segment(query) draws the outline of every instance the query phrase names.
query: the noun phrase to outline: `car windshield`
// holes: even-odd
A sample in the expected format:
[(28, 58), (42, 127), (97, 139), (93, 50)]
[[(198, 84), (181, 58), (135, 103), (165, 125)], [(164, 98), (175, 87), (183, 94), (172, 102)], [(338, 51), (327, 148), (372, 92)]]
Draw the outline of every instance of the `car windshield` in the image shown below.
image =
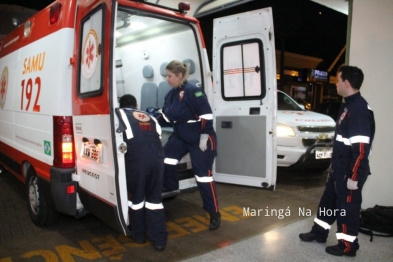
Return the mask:
[(302, 111), (303, 109), (290, 97), (286, 94), (282, 92), (277, 92), (277, 102), (278, 110), (287, 110)]

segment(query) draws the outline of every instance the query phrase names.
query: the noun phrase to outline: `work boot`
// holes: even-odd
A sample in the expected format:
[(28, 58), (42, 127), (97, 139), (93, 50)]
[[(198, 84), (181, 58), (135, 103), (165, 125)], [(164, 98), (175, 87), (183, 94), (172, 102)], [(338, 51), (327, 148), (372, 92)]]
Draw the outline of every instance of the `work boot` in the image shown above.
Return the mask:
[(210, 222), (209, 229), (211, 230), (215, 230), (219, 228), (221, 221), (221, 216), (220, 212), (216, 212), (218, 213), (210, 213)]
[(133, 232), (130, 236), (129, 234), (129, 238), (136, 242), (138, 244), (144, 244), (146, 242), (146, 238), (144, 237), (136, 237), (134, 233)]
[(303, 241), (307, 242), (311, 242), (315, 240), (319, 243), (325, 243), (327, 238), (328, 237), (324, 237), (316, 235), (310, 232), (306, 233), (303, 233), (299, 234), (299, 238)]
[(355, 257), (356, 255), (356, 250), (353, 250), (353, 249), (346, 252), (338, 245), (334, 245), (336, 246), (330, 246), (326, 247), (325, 251), (330, 254), (333, 255), (337, 256), (341, 256), (345, 255), (346, 256)]

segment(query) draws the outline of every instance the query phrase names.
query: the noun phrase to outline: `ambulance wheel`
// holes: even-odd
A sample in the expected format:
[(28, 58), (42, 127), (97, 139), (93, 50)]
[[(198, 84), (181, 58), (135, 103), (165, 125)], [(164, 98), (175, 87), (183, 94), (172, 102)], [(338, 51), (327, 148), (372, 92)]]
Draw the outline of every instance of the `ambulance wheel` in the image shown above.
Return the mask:
[(47, 204), (38, 182), (38, 178), (33, 168), (29, 168), (26, 179), (26, 188), (27, 204), (28, 212), (33, 223), (39, 226), (48, 226), (52, 225), (58, 216), (58, 212)]

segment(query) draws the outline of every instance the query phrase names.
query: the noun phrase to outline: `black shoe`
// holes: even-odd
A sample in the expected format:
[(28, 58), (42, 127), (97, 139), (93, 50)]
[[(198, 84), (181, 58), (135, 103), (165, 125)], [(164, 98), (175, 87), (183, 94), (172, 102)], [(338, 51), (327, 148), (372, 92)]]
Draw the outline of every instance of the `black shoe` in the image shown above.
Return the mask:
[(134, 241), (138, 244), (142, 244), (146, 243), (146, 239), (142, 239), (134, 238), (136, 237), (132, 234), (128, 237)]
[(318, 236), (310, 232), (308, 233), (303, 233), (299, 234), (299, 238), (303, 241), (307, 242), (311, 242), (315, 240), (319, 243), (325, 243), (327, 237), (324, 237)]
[(330, 254), (333, 255), (337, 256), (341, 256), (345, 255), (346, 256), (355, 257), (356, 255), (356, 250), (351, 250), (347, 252), (346, 252), (338, 245), (334, 245), (336, 246), (330, 246), (326, 247), (325, 251)]
[(221, 220), (221, 216), (220, 212), (218, 212), (216, 213), (210, 214), (210, 222), (209, 229), (211, 230), (215, 230), (219, 228), (220, 226)]
[(169, 189), (170, 188), (164, 187), (163, 186), (162, 191), (163, 193), (173, 191)]
[(165, 244), (163, 245), (154, 245), (154, 249), (158, 251), (163, 251), (165, 248)]

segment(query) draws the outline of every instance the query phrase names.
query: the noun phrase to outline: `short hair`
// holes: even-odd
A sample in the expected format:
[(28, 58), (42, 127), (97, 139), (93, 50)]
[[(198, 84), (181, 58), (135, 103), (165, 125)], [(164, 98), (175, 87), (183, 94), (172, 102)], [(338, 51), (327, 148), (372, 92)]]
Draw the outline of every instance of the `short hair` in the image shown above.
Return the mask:
[(351, 84), (352, 88), (359, 90), (360, 89), (364, 79), (364, 75), (361, 69), (355, 66), (343, 65), (339, 67), (337, 72), (341, 72), (341, 77), (343, 81), (348, 80), (349, 83)]
[(126, 94), (121, 97), (119, 101), (120, 105), (120, 108), (129, 107), (135, 107), (137, 106), (137, 102), (135, 97), (134, 96), (130, 94)]
[(187, 65), (177, 60), (174, 60), (167, 64), (167, 65), (165, 69), (173, 73), (173, 74), (177, 75), (180, 73), (184, 74), (181, 80), (181, 84), (183, 84), (187, 79), (189, 75), (189, 69)]

